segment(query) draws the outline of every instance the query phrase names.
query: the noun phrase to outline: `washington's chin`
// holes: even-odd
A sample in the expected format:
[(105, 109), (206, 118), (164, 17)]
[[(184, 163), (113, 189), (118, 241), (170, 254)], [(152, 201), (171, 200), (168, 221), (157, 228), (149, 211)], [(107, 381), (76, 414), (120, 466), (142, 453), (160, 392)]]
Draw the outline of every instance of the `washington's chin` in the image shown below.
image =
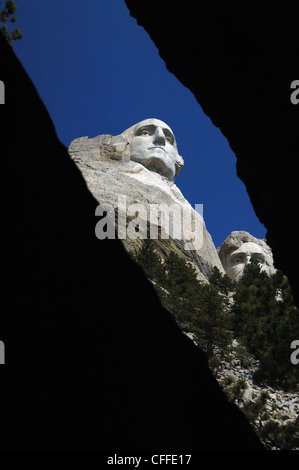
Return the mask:
[(167, 162), (168, 158), (164, 151), (157, 149), (147, 158), (142, 158), (131, 155), (131, 160), (135, 161), (141, 164), (145, 167), (150, 171), (153, 171), (171, 180), (174, 180), (175, 172), (175, 165), (168, 161)]

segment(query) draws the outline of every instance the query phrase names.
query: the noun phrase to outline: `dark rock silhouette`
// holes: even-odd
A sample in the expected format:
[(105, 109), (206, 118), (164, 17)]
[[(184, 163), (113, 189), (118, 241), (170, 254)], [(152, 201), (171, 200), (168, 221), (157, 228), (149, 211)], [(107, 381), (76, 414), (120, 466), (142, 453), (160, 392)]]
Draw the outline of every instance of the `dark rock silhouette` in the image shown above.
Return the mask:
[(87, 449), (119, 451), (128, 449), (151, 450), (263, 450), (262, 446), (241, 412), (227, 401), (208, 368), (205, 355), (180, 331), (169, 313), (162, 308), (152, 287), (141, 270), (131, 259), (117, 240), (98, 240), (94, 234), (96, 202), (87, 189), (84, 181), (64, 146), (59, 141), (49, 115), (31, 81), (11, 49), (0, 36), (2, 76), (6, 89), (6, 104), (1, 107), (1, 128), (2, 182), (6, 182), (3, 198), (3, 285), (0, 337), (5, 344), (6, 364), (1, 367), (0, 401), (2, 406), (1, 417), (0, 449), (59, 449), (64, 450)]
[(174, 2), (153, 0), (150, 6), (137, 0), (125, 0), (130, 12), (150, 35), (167, 67), (194, 95), (204, 111), (221, 130), (237, 158), (237, 174), (244, 183), (257, 216), (267, 229), (267, 242), (272, 249), (276, 268), (282, 270), (289, 278), (297, 305), (299, 305), (298, 274), (299, 251), (295, 248), (297, 244), (298, 158), (298, 125), (299, 105), (291, 104), (291, 83), (299, 77), (299, 37), (298, 22), (299, 6), (291, 4), (276, 5), (239, 3), (230, 4), (217, 2)]

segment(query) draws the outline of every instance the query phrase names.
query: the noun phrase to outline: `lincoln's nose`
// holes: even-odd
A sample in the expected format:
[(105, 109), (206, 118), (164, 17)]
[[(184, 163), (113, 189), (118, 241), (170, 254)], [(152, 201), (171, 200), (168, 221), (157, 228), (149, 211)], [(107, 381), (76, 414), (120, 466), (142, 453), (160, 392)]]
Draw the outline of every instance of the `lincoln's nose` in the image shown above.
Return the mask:
[(154, 134), (154, 144), (159, 145), (165, 145), (165, 140), (166, 142), (165, 136), (163, 130), (159, 127), (158, 126)]

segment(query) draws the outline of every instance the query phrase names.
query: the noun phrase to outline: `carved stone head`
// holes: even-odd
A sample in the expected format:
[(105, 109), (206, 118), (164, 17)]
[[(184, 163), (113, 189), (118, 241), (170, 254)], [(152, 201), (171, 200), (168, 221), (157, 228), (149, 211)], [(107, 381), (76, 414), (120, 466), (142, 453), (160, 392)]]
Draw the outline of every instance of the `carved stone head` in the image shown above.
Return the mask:
[(256, 259), (259, 263), (261, 270), (267, 272), (268, 276), (274, 274), (275, 270), (273, 262), (273, 258), (271, 250), (264, 240), (257, 239), (248, 233), (243, 231), (237, 232), (231, 232), (231, 234), (223, 243), (218, 251), (218, 253), (226, 273), (231, 279), (238, 281), (242, 277), (245, 267), (252, 259)]
[(142, 121), (131, 127), (118, 136), (114, 137), (113, 142), (119, 149), (124, 145), (125, 152), (129, 155), (129, 159), (141, 164), (149, 170), (156, 172), (173, 182), (183, 167), (184, 163), (183, 159), (178, 153), (176, 141), (173, 133), (170, 127), (162, 121), (154, 118), (150, 118)]

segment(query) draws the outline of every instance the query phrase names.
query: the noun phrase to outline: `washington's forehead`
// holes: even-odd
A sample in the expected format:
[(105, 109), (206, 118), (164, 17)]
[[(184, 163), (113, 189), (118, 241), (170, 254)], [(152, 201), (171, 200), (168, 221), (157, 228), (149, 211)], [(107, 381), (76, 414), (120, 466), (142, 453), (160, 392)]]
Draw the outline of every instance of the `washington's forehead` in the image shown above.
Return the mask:
[(164, 122), (158, 119), (154, 118), (149, 118), (151, 119), (146, 119), (136, 124), (134, 128), (134, 133), (137, 132), (138, 129), (142, 127), (149, 126), (161, 127), (164, 129), (168, 129), (173, 135), (173, 132), (171, 128)]

